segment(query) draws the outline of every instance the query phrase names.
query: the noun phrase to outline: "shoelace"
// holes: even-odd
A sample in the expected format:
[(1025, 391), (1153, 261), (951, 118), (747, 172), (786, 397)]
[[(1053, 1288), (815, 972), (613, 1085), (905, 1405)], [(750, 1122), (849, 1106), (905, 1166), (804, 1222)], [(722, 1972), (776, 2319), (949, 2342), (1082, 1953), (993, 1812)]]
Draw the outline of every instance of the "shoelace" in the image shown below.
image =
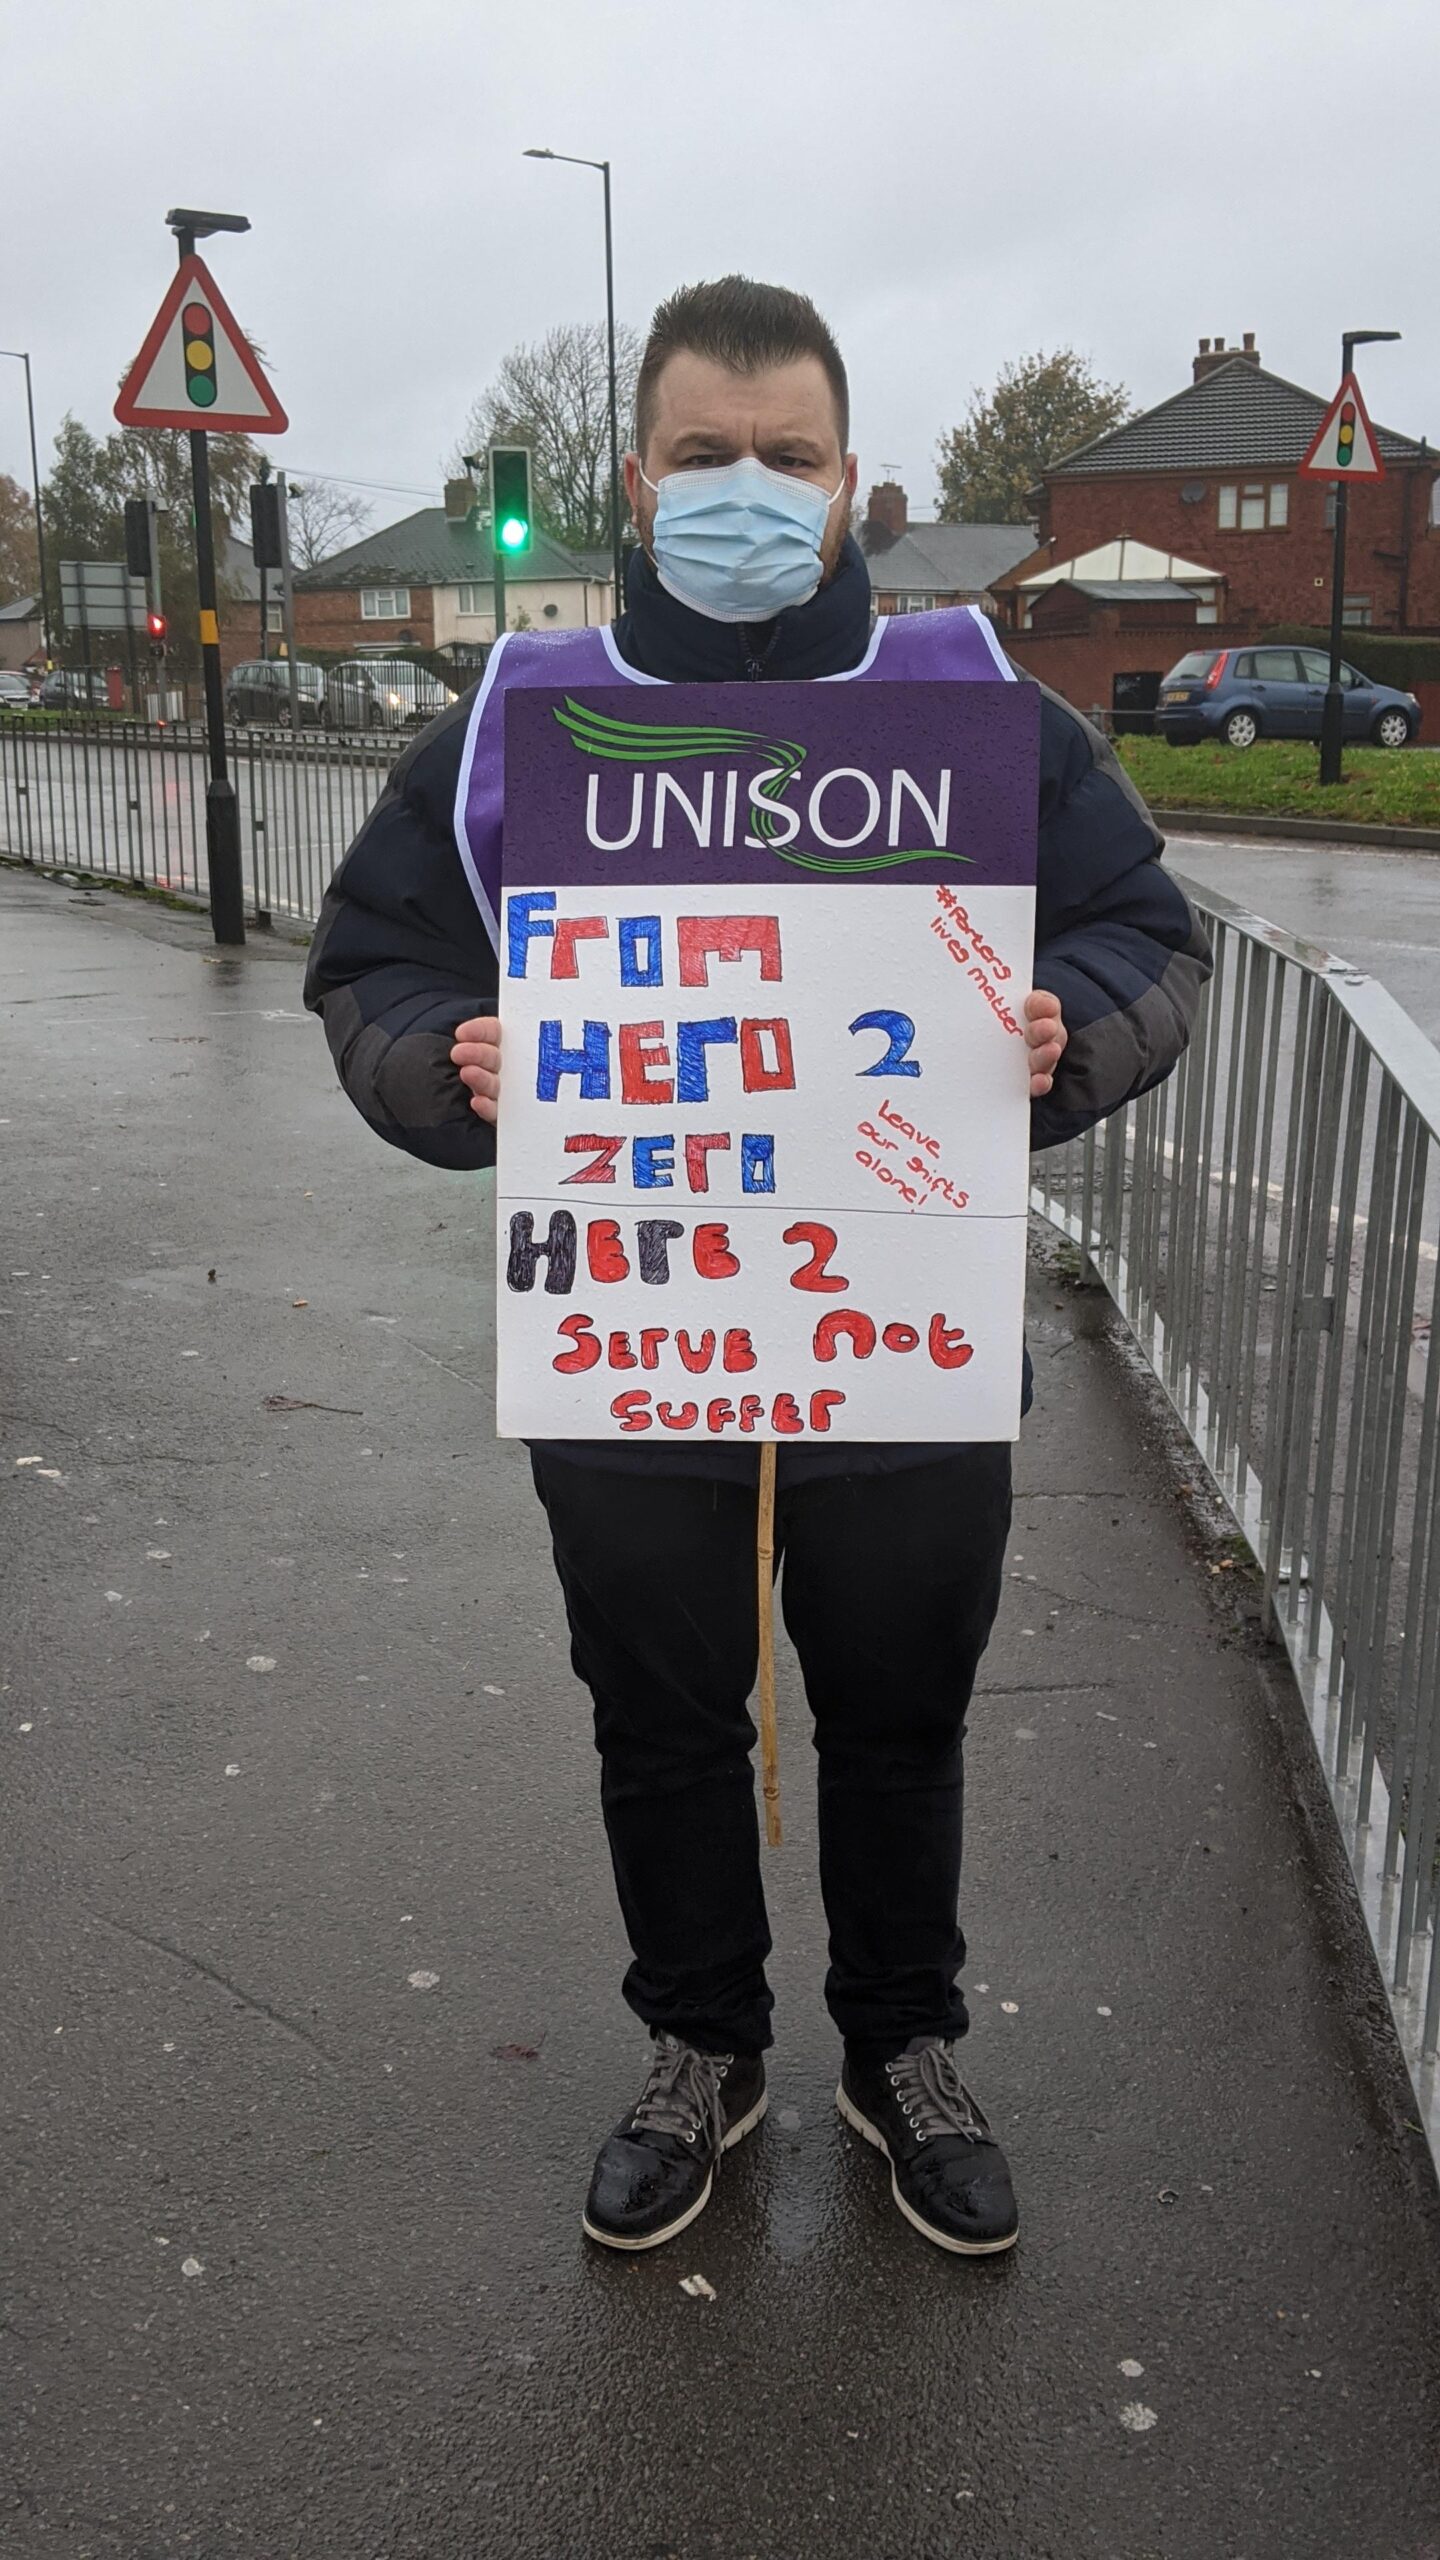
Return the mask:
[(974, 2142), (991, 2139), (991, 2127), (961, 2079), (951, 2050), (937, 2039), (886, 2063), (886, 2074), (919, 2141), (945, 2136), (958, 2136)]
[(632, 2128), (670, 2134), (693, 2145), (701, 2131), (707, 2131), (717, 2167), (723, 2150), (724, 2118), (720, 2082), (734, 2057), (703, 2052), (664, 2034), (655, 2040), (655, 2056), (644, 2090), (632, 2116)]

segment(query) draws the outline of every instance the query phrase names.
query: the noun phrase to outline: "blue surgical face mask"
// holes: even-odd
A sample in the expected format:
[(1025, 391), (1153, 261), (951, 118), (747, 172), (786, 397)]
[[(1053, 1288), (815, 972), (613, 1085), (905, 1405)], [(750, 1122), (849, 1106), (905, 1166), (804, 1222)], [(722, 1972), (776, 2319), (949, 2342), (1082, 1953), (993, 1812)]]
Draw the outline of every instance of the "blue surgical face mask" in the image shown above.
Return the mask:
[(658, 498), (651, 543), (660, 583), (680, 601), (712, 619), (733, 623), (766, 621), (788, 607), (804, 603), (817, 591), (822, 573), (821, 548), (831, 507), (845, 490), (845, 479), (831, 494), (747, 456), (728, 465), (674, 472), (657, 483), (640, 474)]

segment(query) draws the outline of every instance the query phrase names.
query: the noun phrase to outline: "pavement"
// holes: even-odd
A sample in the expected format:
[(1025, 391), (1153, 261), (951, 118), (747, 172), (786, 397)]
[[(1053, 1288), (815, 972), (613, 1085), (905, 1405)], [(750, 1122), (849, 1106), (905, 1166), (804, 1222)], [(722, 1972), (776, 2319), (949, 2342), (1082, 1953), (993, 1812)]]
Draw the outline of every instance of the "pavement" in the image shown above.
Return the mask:
[(1030, 1314), (1040, 1400), (1023, 1438), (1008, 1597), (972, 1715), (966, 1903), (975, 2025), (965, 2065), (1015, 2161), (1025, 2229), (1010, 2259), (976, 2266), (935, 2253), (894, 2214), (878, 2163), (835, 2119), (805, 1715), (788, 1651), (779, 1689), (786, 1848), (769, 1856), (779, 2001), (768, 2126), (727, 2165), (713, 2209), (673, 2248), (630, 2261), (587, 2249), (577, 2219), (593, 2146), (635, 2091), (643, 2044), (616, 1991), (623, 1955), (596, 1806), (596, 1766), (522, 1452), (492, 1438), (488, 1192), (383, 1150), (338, 1091), (287, 942), (217, 955), (201, 920), (0, 870), (0, 998), (4, 999), (0, 1667), (4, 1943), (0, 2549), (21, 2560), (1293, 2560), (1440, 2560), (1440, 2205), (1297, 1706), (1256, 1622), (1252, 1583), (1101, 1306), (1037, 1253)]

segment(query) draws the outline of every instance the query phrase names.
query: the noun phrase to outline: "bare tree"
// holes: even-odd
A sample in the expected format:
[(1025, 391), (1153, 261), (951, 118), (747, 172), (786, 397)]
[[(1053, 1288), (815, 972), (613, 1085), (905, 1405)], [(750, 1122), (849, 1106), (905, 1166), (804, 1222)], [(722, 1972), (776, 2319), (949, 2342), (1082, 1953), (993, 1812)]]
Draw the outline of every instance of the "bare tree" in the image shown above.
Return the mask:
[(290, 486), (290, 542), (295, 567), (311, 570), (367, 530), (373, 509), (359, 495), (336, 482), (309, 477), (300, 487)]
[[(607, 333), (602, 322), (557, 327), (535, 345), (517, 347), (506, 356), (491, 384), (473, 405), (451, 463), (451, 471), (463, 468), (463, 457), (497, 442), (524, 444), (532, 452), (536, 509), (542, 526), (567, 545), (600, 548), (611, 539)], [(623, 323), (616, 332), (618, 434), (621, 451), (632, 441), (635, 383), (641, 351), (640, 334)]]

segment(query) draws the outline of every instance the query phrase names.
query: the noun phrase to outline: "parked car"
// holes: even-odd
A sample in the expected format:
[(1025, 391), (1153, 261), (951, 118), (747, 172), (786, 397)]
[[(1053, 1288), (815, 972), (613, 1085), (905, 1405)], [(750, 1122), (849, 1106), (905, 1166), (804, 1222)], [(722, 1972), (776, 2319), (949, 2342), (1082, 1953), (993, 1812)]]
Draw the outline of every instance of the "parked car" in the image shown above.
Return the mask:
[(331, 725), (342, 728), (401, 728), (423, 725), (448, 707), (456, 697), (437, 677), (410, 660), (346, 660), (329, 670), (326, 681), (327, 710)]
[(32, 697), (30, 684), (22, 674), (11, 670), (0, 670), (0, 711), (17, 711), (29, 708)]
[[(271, 659), (240, 664), (232, 669), (225, 684), (226, 715), (238, 723), (253, 721), (284, 728), (293, 724), (289, 661)], [(321, 725), (325, 718), (326, 687), (324, 673), (318, 666), (296, 660), (295, 667), (301, 725)]]
[[(1259, 737), (1319, 739), (1329, 672), (1328, 653), (1313, 648), (1269, 645), (1191, 651), (1162, 680), (1155, 716), (1155, 730), (1175, 747), (1218, 738), (1234, 748), (1250, 748)], [(1377, 683), (1342, 661), (1343, 735), (1388, 747), (1401, 748), (1420, 730), (1421, 712), (1416, 696)]]
[(109, 707), (109, 694), (105, 675), (96, 671), (55, 669), (43, 679), (38, 698), (39, 707), (47, 710)]

